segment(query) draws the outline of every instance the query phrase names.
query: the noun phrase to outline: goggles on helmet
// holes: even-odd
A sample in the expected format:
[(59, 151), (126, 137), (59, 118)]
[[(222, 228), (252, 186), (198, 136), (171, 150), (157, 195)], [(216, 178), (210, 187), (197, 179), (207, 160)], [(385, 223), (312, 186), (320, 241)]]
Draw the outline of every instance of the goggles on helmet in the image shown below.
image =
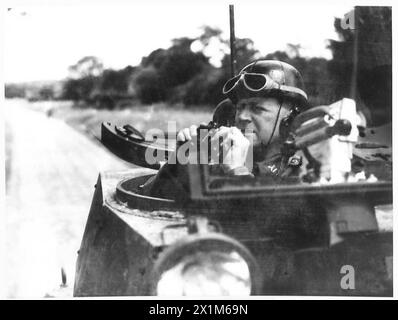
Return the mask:
[(306, 98), (307, 98), (306, 93), (302, 90), (298, 88), (290, 86), (282, 85), (275, 81), (267, 75), (259, 73), (242, 73), (232, 78), (226, 82), (223, 88), (223, 93), (227, 94), (236, 88), (238, 84), (242, 81), (246, 89), (253, 92), (257, 92), (265, 90), (270, 90), (274, 89), (286, 91), (296, 93)]

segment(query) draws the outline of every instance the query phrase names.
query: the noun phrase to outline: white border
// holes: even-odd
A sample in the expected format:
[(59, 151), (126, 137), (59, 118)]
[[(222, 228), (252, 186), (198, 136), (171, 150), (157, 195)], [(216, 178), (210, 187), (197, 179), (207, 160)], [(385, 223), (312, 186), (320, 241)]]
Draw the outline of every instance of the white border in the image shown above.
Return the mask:
[[(3, 77), (4, 63), (4, 58), (3, 51), (0, 50), (0, 114), (0, 161), (4, 165), (0, 175), (0, 299), (5, 296), (4, 288), (1, 284), (4, 283), (4, 269), (2, 265), (4, 262), (3, 256), (5, 247), (4, 226), (2, 219), (5, 212), (5, 190), (4, 151), (4, 120), (2, 108), (4, 104), (4, 81)], [(397, 130), (396, 126), (397, 122), (397, 77), (398, 72), (397, 61), (397, 53), (398, 51), (396, 38), (398, 40), (396, 15), (393, 1), (368, 1), (336, 0), (334, 1), (324, 1), (321, 5), (334, 5), (342, 3), (353, 6), (358, 5), (392, 6), (393, 31), (392, 29), (393, 48), (393, 137), (397, 134)], [(0, 4), (1, 12), (0, 11), (1, 30), (4, 30), (4, 14), (7, 7), (20, 6), (45, 6), (70, 5), (95, 5), (110, 4), (114, 5), (132, 3), (132, 0), (115, 0), (111, 1), (89, 0), (9, 0), (4, 1)], [(332, 300), (384, 300), (397, 299), (398, 293), (397, 283), (394, 279), (394, 298), (354, 297), (327, 297), (311, 296), (256, 296), (248, 298), (242, 298), (243, 301), (248, 300), (261, 300), (265, 299), (274, 300), (321, 300), (325, 299)], [(154, 300), (157, 298), (151, 297), (143, 297), (121, 297), (99, 298), (89, 298), (97, 300), (111, 299), (134, 300)], [(397, 275), (398, 265), (396, 255), (397, 236), (394, 231), (394, 252), (393, 267), (395, 277)], [(245, 4), (259, 1), (261, 0), (238, 0), (232, 1), (222, 0), (218, 0), (217, 3), (234, 4), (237, 6), (244, 1)], [(314, 0), (301, 0), (300, 2), (304, 5), (319, 7), (321, 2)], [(393, 203), (397, 201), (396, 180), (396, 176), (394, 173), (393, 178), (394, 185), (393, 194)], [(397, 158), (397, 147), (395, 139), (393, 138), (393, 160)], [(0, 32), (0, 48), (3, 48), (4, 40), (3, 32)], [(169, 0), (170, 3), (187, 2), (187, 0)], [(394, 230), (397, 230), (398, 219), (393, 219)], [(180, 297), (166, 300), (194, 300)], [(287, 5), (290, 3), (297, 3), (297, 1), (289, 0), (282, 1)], [(393, 172), (395, 173), (397, 168), (396, 161), (393, 161)], [(232, 301), (237, 298), (226, 298), (221, 298), (226, 301)], [(202, 0), (201, 3), (206, 2), (214, 3), (214, 0)], [(205, 297), (206, 300), (218, 300), (215, 298)], [(75, 299), (88, 300), (85, 298), (73, 298)], [(151, 0), (154, 2), (162, 0)], [(393, 210), (395, 213), (395, 204)], [(148, 0), (139, 0), (142, 1), (150, 1)], [(199, 0), (191, 2), (198, 2)]]

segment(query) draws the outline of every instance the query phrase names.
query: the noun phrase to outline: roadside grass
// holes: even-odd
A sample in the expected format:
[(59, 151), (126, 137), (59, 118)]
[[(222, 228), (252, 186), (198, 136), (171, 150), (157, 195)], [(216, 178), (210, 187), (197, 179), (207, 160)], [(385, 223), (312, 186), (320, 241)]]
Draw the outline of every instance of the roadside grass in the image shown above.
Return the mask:
[(161, 103), (147, 106), (138, 105), (128, 108), (116, 110), (100, 110), (89, 107), (87, 108), (78, 108), (70, 104), (57, 108), (57, 102), (54, 102), (52, 116), (63, 120), (74, 128), (92, 137), (100, 138), (101, 122), (109, 122), (115, 125), (121, 126), (127, 124), (129, 124), (140, 130), (144, 135), (147, 130), (156, 128), (166, 132), (170, 128), (170, 133), (195, 124), (206, 123), (210, 121), (212, 117), (212, 109), (208, 107), (199, 107), (186, 109), (181, 106), (173, 106)]

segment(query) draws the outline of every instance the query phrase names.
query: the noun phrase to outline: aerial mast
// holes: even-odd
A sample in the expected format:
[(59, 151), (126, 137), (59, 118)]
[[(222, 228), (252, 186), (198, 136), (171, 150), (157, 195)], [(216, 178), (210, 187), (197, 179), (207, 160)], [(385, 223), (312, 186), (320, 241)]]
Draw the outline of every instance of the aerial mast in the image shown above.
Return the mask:
[(229, 9), (230, 27), (230, 67), (231, 76), (232, 78), (235, 74), (236, 66), (235, 39), (235, 33), (234, 14), (234, 5), (229, 5)]

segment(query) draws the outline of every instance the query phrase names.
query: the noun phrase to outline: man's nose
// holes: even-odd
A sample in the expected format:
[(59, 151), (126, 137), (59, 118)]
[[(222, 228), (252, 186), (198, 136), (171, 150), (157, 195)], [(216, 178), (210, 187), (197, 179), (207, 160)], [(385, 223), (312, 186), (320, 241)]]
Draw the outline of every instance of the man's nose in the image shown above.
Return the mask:
[(244, 108), (244, 109), (237, 111), (237, 121), (238, 125), (242, 125), (243, 126), (249, 124), (251, 121), (251, 115), (249, 111), (249, 110), (246, 109), (248, 108)]

